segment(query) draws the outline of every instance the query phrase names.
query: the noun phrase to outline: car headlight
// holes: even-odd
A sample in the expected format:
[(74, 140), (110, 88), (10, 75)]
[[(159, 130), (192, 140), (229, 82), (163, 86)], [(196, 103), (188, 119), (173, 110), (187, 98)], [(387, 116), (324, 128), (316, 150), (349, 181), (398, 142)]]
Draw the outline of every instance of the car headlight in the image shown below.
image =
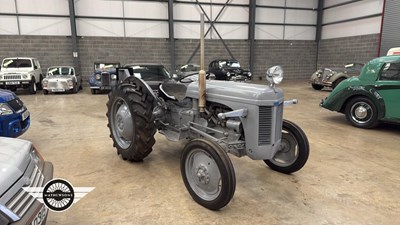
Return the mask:
[(41, 162), (45, 161), (44, 160), (44, 159), (40, 153), (36, 148), (35, 146), (32, 146), (32, 149), (30, 153), (31, 157), (36, 163)]
[(43, 80), (42, 83), (43, 87), (47, 87), (48, 85), (48, 80)]
[(227, 72), (226, 74), (229, 78), (231, 76), (230, 72)]
[(250, 72), (248, 72), (248, 76), (251, 77), (252, 75), (252, 73)]
[(112, 80), (116, 80), (117, 78), (118, 77), (114, 74), (111, 74), (111, 78)]
[(100, 80), (101, 77), (100, 74), (96, 74), (95, 76), (96, 80)]
[(8, 115), (13, 114), (13, 113), (12, 109), (7, 105), (9, 104), (4, 103), (0, 103), (0, 115)]
[(3, 75), (0, 75), (0, 80), (3, 79)]
[(271, 86), (281, 83), (281, 82), (283, 79), (283, 70), (281, 66), (274, 66), (270, 68), (269, 68), (266, 73), (266, 79), (270, 82)]
[(27, 79), (28, 78), (28, 74), (23, 74), (22, 77), (23, 79)]
[(73, 81), (71, 80), (67, 80), (68, 85), (71, 86), (73, 85)]

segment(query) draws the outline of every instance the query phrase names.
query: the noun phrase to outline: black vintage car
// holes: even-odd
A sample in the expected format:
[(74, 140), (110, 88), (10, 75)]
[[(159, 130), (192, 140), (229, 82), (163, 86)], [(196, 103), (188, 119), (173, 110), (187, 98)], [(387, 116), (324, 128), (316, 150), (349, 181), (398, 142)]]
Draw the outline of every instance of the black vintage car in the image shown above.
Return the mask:
[(242, 68), (238, 60), (232, 59), (217, 59), (212, 61), (209, 65), (207, 73), (211, 73), (215, 75), (216, 80), (233, 80), (242, 81), (251, 80), (252, 75), (250, 71)]

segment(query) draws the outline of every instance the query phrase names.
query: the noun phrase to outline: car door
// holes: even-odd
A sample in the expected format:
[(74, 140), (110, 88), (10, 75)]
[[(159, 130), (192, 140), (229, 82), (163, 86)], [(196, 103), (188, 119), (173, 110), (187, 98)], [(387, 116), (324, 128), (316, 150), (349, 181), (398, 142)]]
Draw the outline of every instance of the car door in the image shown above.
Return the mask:
[(381, 70), (380, 74), (376, 83), (375, 82), (375, 86), (379, 94), (382, 96), (385, 103), (385, 118), (391, 120), (400, 120), (400, 62), (395, 62), (393, 63), (386, 63)]

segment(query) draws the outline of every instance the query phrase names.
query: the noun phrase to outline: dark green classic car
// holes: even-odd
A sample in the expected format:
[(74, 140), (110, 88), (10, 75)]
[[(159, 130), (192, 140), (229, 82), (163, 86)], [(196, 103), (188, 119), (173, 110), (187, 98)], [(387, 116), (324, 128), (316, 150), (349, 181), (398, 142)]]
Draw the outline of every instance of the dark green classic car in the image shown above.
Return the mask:
[(378, 125), (382, 121), (400, 123), (400, 55), (386, 56), (374, 59), (364, 66), (361, 72), (360, 76), (350, 78), (340, 83), (320, 105), (324, 108), (346, 114), (346, 118), (353, 126), (361, 128), (372, 128)]

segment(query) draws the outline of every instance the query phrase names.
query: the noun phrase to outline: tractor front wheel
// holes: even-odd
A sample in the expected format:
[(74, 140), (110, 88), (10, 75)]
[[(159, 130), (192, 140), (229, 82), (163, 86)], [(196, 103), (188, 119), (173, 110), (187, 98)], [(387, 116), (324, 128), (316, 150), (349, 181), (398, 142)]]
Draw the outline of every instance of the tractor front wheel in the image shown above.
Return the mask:
[(271, 169), (282, 173), (289, 174), (297, 171), (301, 169), (305, 164), (308, 159), (309, 153), (309, 143), (307, 138), (305, 134), (302, 129), (292, 122), (287, 120), (283, 120), (282, 132), (281, 145), (281, 149), (276, 152), (275, 156), (271, 159), (264, 161)]
[(189, 142), (185, 147), (182, 154), (180, 166), (181, 168), (181, 173), (185, 186), (194, 200), (199, 204), (206, 208), (213, 210), (218, 210), (228, 204), (234, 195), (236, 183), (234, 169), (229, 158), (223, 149), (218, 145), (210, 141), (202, 139), (196, 139)]
[(155, 142), (154, 135), (156, 131), (156, 127), (154, 123), (154, 119), (152, 115), (155, 100), (147, 90), (143, 84), (139, 82), (130, 84), (128, 81), (117, 86), (113, 91), (109, 93), (109, 100), (107, 104), (108, 109), (107, 113), (108, 121), (108, 125), (114, 145), (117, 149), (117, 153), (125, 160), (136, 161), (142, 161), (145, 157), (149, 155)]

